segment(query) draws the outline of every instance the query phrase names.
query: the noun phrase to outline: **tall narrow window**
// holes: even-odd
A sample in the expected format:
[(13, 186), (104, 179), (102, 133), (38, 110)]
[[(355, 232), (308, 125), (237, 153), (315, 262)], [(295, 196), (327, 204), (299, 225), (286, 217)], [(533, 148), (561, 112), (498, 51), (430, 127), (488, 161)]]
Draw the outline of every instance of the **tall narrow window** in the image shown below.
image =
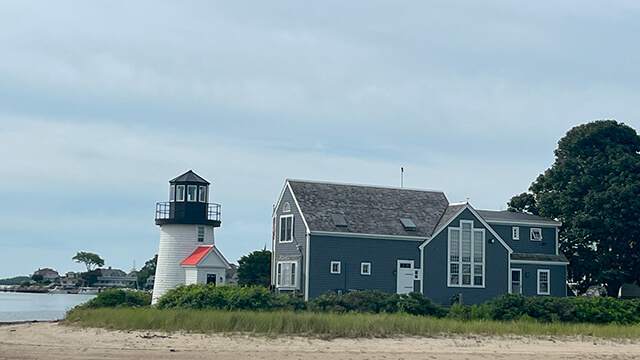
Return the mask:
[(550, 287), (549, 289), (550, 281), (550, 270), (546, 269), (538, 269), (537, 273), (538, 275), (538, 295), (550, 295)]
[(289, 242), (293, 241), (293, 215), (287, 215), (280, 218), (280, 235), (279, 242)]
[(205, 186), (199, 186), (199, 202), (204, 203), (208, 202), (207, 201), (207, 187)]
[(474, 228), (474, 221), (464, 220), (460, 220), (460, 227), (449, 227), (448, 256), (448, 286), (471, 287), (480, 287), (484, 286), (484, 248), (485, 230), (481, 228)]
[(191, 202), (195, 202), (197, 198), (197, 186), (195, 185), (188, 185), (187, 188), (187, 201)]
[(169, 200), (172, 202), (176, 201), (175, 200), (175, 185), (170, 185), (170, 189)]
[(198, 226), (198, 230), (197, 241), (200, 242), (204, 242), (205, 232), (205, 227), (203, 226)]
[(511, 293), (514, 294), (518, 295), (522, 294), (522, 270), (520, 269), (512, 269), (511, 272)]
[(512, 239), (515, 240), (519, 240), (519, 232), (520, 228), (518, 227), (512, 227)]
[(176, 188), (176, 201), (184, 201), (185, 199), (185, 186), (183, 185), (177, 185)]

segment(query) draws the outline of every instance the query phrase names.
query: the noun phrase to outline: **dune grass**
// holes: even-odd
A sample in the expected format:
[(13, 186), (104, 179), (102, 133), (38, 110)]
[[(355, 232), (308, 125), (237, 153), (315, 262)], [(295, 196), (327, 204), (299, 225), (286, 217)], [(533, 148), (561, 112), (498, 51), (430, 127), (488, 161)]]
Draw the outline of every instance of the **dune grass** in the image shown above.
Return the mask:
[(531, 320), (508, 322), (486, 321), (466, 321), (400, 314), (372, 314), (350, 313), (345, 314), (302, 312), (283, 312), (224, 311), (218, 310), (160, 310), (152, 308), (110, 308), (84, 309), (76, 308), (69, 313), (62, 323), (88, 327), (94, 327), (118, 330), (149, 330), (167, 332), (183, 332), (208, 334), (217, 333), (229, 334), (244, 333), (273, 337), (286, 335), (311, 336), (326, 338), (336, 338), (385, 337), (406, 335), (413, 336), (440, 336), (444, 334), (487, 335), (557, 336), (640, 339), (640, 330), (638, 326), (608, 324), (608, 325), (562, 323), (539, 323)]

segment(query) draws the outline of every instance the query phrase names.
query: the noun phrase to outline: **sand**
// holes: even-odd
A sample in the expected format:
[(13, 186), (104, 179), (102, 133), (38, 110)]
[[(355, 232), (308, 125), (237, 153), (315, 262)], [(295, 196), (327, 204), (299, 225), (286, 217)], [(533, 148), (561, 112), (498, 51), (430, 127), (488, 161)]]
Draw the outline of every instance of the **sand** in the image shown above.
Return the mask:
[(404, 337), (381, 339), (343, 339), (325, 340), (313, 338), (295, 337), (266, 338), (262, 336), (237, 335), (227, 336), (219, 334), (209, 335), (175, 333), (171, 334), (137, 331), (110, 331), (102, 329), (85, 329), (53, 323), (26, 323), (0, 326), (0, 359), (129, 359), (133, 360), (154, 359), (231, 359), (235, 360), (250, 359), (350, 359), (354, 360), (401, 359), (515, 359), (523, 360), (534, 359), (640, 359), (640, 340), (575, 339), (567, 338), (542, 338), (517, 336), (501, 337), (475, 336)]

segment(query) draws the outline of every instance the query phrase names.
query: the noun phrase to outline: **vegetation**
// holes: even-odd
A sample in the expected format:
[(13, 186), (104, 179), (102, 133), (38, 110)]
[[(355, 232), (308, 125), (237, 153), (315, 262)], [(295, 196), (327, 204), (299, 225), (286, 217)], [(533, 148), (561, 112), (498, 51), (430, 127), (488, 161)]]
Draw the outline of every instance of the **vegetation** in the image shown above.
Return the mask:
[(561, 250), (565, 253), (570, 262), (568, 269), (570, 279), (578, 284), (583, 292), (589, 285), (604, 284), (609, 294), (615, 296), (623, 283), (635, 283), (640, 281), (640, 226), (640, 138), (633, 128), (612, 120), (593, 122), (574, 127), (558, 142), (554, 164), (542, 174), (531, 184), (529, 191), (513, 197), (509, 203), (509, 210), (528, 212), (550, 218), (558, 218), (563, 224), (560, 233)]
[(19, 285), (25, 282), (30, 282), (31, 278), (28, 276), (18, 276), (10, 278), (0, 279), (0, 285)]
[(137, 273), (137, 280), (139, 288), (146, 288), (146, 282), (148, 278), (156, 273), (157, 262), (158, 258), (158, 253), (153, 258), (146, 261), (144, 266)]
[(85, 252), (81, 251), (71, 258), (77, 263), (84, 263), (87, 269), (87, 273), (98, 268), (104, 266), (104, 260), (97, 254), (89, 252)]
[(265, 249), (263, 250), (259, 250), (243, 256), (238, 261), (239, 266), (238, 269), (238, 284), (241, 286), (260, 286), (269, 287), (271, 275), (271, 252)]
[(151, 294), (143, 291), (138, 291), (118, 289), (108, 289), (100, 293), (94, 298), (83, 304), (78, 307), (80, 309), (102, 308), (119, 307), (143, 307), (151, 305)]
[(401, 335), (422, 336), (440, 336), (444, 334), (524, 335), (545, 336), (590, 336), (610, 338), (624, 338), (639, 339), (637, 326), (611, 324), (606, 325), (558, 323), (540, 323), (524, 319), (506, 322), (480, 321), (464, 321), (448, 318), (441, 319), (430, 317), (401, 314), (324, 313), (279, 311), (275, 312), (253, 311), (237, 311), (180, 309), (162, 310), (151, 308), (104, 308), (96, 309), (76, 308), (69, 312), (63, 323), (91, 327), (100, 327), (118, 330), (152, 330), (169, 332), (182, 331), (205, 333), (240, 333), (263, 334), (268, 336), (289, 335), (317, 336), (325, 338), (346, 337), (350, 338), (367, 337), (384, 337)]

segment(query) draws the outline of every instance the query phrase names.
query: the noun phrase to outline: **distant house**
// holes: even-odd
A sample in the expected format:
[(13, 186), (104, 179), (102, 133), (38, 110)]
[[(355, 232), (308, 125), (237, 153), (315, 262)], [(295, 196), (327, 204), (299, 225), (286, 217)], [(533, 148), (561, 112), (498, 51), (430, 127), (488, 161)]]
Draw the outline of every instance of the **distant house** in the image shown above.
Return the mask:
[(42, 276), (42, 282), (57, 283), (60, 277), (58, 272), (52, 269), (48, 268), (42, 268), (44, 269), (39, 269), (35, 271), (32, 277), (37, 275)]
[(79, 275), (79, 273), (73, 272), (68, 272), (63, 276), (59, 278), (60, 285), (67, 287), (70, 286), (76, 286), (77, 284), (82, 282), (82, 280)]
[(155, 280), (155, 275), (152, 275), (148, 277), (146, 281), (145, 288), (149, 289), (153, 289), (154, 284)]
[(238, 284), (238, 275), (237, 271), (239, 267), (235, 264), (230, 263), (230, 268), (226, 270), (226, 279), (225, 284), (228, 285), (237, 286)]
[(295, 292), (304, 294), (305, 299), (314, 298), (328, 291), (341, 293), (354, 290), (375, 289), (390, 293), (419, 292), (441, 304), (448, 304), (455, 298), (469, 304), (478, 304), (504, 293), (523, 294), (529, 296), (566, 296), (566, 258), (558, 249), (558, 229), (562, 223), (533, 215), (501, 211), (478, 211), (468, 203), (449, 203), (444, 192), (292, 180), (287, 180), (274, 209), (273, 218), (274, 223), (272, 269), (272, 284), (278, 292)]
[(137, 280), (137, 278), (134, 271), (129, 274), (125, 273), (123, 270), (117, 269), (113, 269), (110, 267), (107, 269), (100, 269), (101, 275), (96, 279), (98, 280), (93, 286), (100, 287), (130, 287), (134, 285)]

